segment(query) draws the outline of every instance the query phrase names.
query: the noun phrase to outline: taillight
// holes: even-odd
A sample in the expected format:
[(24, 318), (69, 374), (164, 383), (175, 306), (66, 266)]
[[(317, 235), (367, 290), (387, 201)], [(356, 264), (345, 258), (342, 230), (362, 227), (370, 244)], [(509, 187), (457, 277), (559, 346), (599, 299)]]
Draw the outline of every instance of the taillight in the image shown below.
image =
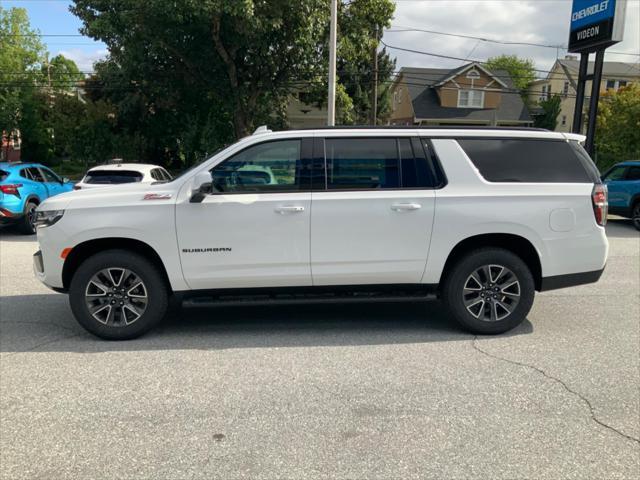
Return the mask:
[(595, 218), (598, 225), (602, 226), (606, 225), (608, 209), (608, 191), (606, 185), (602, 184), (595, 184), (592, 193), (592, 200)]
[(24, 185), (20, 184), (3, 184), (5, 185), (0, 185), (0, 191), (5, 194), (10, 195), (14, 195), (20, 198), (20, 194), (18, 189)]

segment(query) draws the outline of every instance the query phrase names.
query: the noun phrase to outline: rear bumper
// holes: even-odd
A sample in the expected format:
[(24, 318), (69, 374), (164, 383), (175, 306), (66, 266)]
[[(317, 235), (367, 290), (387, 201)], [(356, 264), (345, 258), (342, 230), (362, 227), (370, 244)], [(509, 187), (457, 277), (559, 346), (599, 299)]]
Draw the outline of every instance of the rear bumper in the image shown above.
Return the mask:
[(11, 224), (16, 222), (20, 220), (23, 216), (23, 212), (15, 212), (0, 206), (0, 225), (5, 224)]
[(564, 288), (597, 282), (604, 271), (604, 269), (592, 271), (546, 277), (542, 277), (540, 292)]

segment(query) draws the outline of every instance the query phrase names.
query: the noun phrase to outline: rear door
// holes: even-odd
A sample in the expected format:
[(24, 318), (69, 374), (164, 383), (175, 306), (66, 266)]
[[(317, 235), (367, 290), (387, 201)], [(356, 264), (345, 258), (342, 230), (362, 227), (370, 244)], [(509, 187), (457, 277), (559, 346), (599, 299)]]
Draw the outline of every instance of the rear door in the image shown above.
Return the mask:
[(27, 194), (31, 194), (37, 196), (40, 201), (43, 201), (50, 196), (48, 185), (46, 180), (40, 169), (36, 167), (29, 167), (20, 171), (20, 175), (24, 178), (30, 179), (30, 186), (29, 191), (25, 192)]
[(429, 249), (435, 201), (434, 176), (428, 165), (425, 153), (417, 139), (393, 136), (367, 137), (344, 137), (328, 136), (316, 139), (314, 147), (314, 189), (312, 195), (311, 236), (311, 271), (314, 285), (342, 285), (420, 283), (423, 274)]

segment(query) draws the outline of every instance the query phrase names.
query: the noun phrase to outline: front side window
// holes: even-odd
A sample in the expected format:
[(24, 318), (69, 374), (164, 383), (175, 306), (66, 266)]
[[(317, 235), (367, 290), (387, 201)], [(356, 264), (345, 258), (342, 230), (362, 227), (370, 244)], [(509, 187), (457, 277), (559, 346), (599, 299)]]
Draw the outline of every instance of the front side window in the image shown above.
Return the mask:
[(267, 142), (252, 146), (235, 155), (211, 170), (213, 190), (221, 193), (248, 192), (260, 192), (269, 193), (295, 191), (299, 191), (302, 185), (303, 169), (301, 163), (301, 143), (300, 139)]
[(626, 168), (627, 167), (621, 166), (617, 167), (615, 167), (607, 173), (603, 179), (603, 180), (608, 181), (612, 181), (623, 180), (625, 176)]
[(327, 189), (347, 189), (351, 190), (366, 189), (391, 189), (400, 187), (400, 169), (397, 143), (395, 138), (341, 138), (335, 139), (327, 138), (325, 142), (327, 173)]
[(45, 181), (49, 183), (62, 183), (62, 180), (50, 170), (44, 168), (40, 168), (45, 178)]
[(459, 90), (458, 103), (458, 107), (465, 108), (482, 108), (484, 103), (484, 92), (477, 90)]
[(44, 183), (45, 179), (39, 169), (34, 167), (32, 167), (27, 169), (32, 179), (33, 180), (37, 182)]
[(640, 166), (630, 166), (626, 176), (626, 179), (632, 181), (636, 181), (640, 180)]

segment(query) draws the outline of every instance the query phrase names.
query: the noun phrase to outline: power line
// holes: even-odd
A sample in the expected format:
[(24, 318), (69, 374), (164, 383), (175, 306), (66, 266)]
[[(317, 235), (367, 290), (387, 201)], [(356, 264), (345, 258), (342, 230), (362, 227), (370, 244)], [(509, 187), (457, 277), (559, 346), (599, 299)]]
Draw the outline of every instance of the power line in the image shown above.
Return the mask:
[[(568, 48), (564, 45), (542, 44), (530, 42), (503, 40), (492, 39), (483, 37), (445, 32), (431, 30), (414, 27), (396, 25), (397, 29), (393, 29), (393, 26), (385, 32), (395, 33), (412, 32), (420, 32), (440, 35), (454, 37), (469, 39), (485, 42), (507, 45), (515, 45), (539, 47), (546, 48), (567, 50)], [(640, 56), (640, 54), (612, 51), (607, 51), (607, 53), (621, 55), (636, 56)]]

